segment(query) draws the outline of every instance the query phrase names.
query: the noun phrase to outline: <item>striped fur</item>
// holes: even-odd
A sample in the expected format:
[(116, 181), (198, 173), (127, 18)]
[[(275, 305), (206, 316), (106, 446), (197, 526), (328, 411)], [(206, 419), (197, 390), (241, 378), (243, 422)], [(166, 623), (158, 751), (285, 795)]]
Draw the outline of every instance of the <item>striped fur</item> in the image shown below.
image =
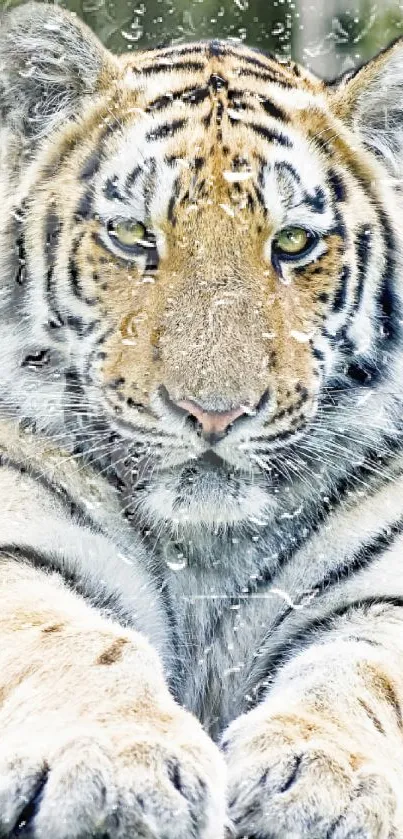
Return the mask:
[[(401, 661), (403, 650), (403, 469), (402, 200), (401, 196), (403, 48), (399, 41), (359, 71), (327, 85), (296, 65), (229, 42), (194, 43), (113, 58), (74, 17), (55, 7), (28, 4), (4, 16), (0, 44), (2, 123), (1, 223), (0, 530), (5, 608), (1, 613), (0, 721), (6, 740), (0, 747), (0, 834), (10, 836), (22, 820), (28, 837), (138, 837), (221, 839), (228, 818), (238, 839), (403, 837), (403, 681)], [(245, 409), (225, 435), (203, 436), (181, 404), (191, 401), (214, 413)], [(278, 232), (291, 224), (310, 230), (314, 248), (296, 261), (283, 260), (272, 247)], [(111, 221), (137, 220), (148, 228), (145, 241), (128, 253), (111, 233)], [(51, 735), (35, 737), (51, 715)]]

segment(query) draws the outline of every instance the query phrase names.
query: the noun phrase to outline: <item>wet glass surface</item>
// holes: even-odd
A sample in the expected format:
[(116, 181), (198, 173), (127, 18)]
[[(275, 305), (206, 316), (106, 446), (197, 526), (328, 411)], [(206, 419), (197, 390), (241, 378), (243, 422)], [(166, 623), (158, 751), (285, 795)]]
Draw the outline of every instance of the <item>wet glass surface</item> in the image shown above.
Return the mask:
[[(287, 57), (292, 55), (323, 77), (331, 77), (366, 60), (396, 37), (403, 33), (403, 3), (398, 0), (362, 0), (355, 2), (347, 0), (263, 0), (159, 0), (140, 2), (134, 0), (70, 0), (61, 4), (75, 12), (93, 29), (110, 49), (119, 53), (173, 42), (178, 43), (201, 38), (224, 37), (272, 51)], [(8, 7), (15, 3), (2, 0), (1, 6)]]

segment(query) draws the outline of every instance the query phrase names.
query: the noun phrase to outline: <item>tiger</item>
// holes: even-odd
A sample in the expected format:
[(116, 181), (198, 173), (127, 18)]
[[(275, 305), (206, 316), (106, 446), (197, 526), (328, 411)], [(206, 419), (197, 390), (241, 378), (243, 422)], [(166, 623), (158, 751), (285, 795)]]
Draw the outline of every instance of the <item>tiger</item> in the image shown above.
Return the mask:
[(403, 835), (403, 452), (403, 288), (402, 283), (403, 43), (400, 39), (366, 64), (328, 83), (300, 65), (228, 39), (180, 43), (113, 56), (77, 16), (56, 5), (28, 3), (2, 13), (0, 37), (1, 214), (0, 375), (0, 836), (24, 839), (400, 839)]

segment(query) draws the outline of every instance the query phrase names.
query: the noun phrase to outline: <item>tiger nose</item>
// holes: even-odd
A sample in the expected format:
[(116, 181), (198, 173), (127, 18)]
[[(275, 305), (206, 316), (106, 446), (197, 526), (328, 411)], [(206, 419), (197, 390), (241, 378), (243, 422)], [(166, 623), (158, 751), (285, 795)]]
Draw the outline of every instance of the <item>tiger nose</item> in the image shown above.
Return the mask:
[(228, 430), (231, 424), (238, 418), (247, 413), (246, 408), (240, 406), (228, 411), (223, 412), (206, 410), (191, 400), (179, 400), (176, 404), (196, 420), (202, 431), (204, 437), (210, 441), (218, 440), (223, 437)]

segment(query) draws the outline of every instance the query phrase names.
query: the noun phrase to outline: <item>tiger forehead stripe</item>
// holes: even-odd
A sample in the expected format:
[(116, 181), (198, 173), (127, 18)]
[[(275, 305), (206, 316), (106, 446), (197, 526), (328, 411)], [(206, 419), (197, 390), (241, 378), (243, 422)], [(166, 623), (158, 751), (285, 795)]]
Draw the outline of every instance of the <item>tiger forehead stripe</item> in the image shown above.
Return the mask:
[[(292, 148), (292, 140), (282, 132), (267, 128), (267, 126), (254, 122), (250, 122), (246, 123), (247, 127), (251, 128), (253, 132), (271, 143), (282, 146), (286, 148)], [(235, 121), (230, 118), (231, 123)]]
[(189, 60), (190, 61), (169, 62), (165, 63), (163, 62), (150, 64), (139, 68), (141, 73), (144, 75), (152, 75), (162, 73), (168, 73), (178, 71), (202, 71), (205, 65), (203, 63)]

